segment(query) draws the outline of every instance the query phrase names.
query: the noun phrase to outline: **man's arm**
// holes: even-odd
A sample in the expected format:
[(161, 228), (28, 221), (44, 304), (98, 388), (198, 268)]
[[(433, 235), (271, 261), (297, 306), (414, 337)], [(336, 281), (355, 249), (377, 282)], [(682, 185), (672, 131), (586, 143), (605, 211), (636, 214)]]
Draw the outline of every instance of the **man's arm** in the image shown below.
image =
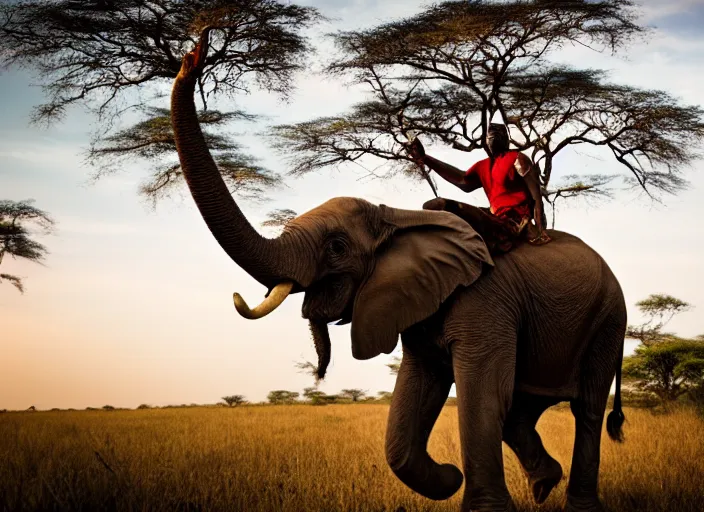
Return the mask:
[(453, 166), (428, 155), (426, 155), (423, 162), (431, 169), (447, 181), (453, 184), (465, 192), (471, 192), (481, 187), (481, 182), (475, 174), (468, 175), (463, 171)]
[(515, 164), (516, 170), (520, 176), (522, 176), (531, 195), (534, 201), (534, 219), (537, 227), (542, 234), (545, 229), (542, 196), (540, 189), (539, 176), (537, 171), (528, 157), (519, 152)]
[(411, 145), (409, 151), (410, 156), (420, 165), (425, 165), (435, 172), (444, 179), (466, 192), (470, 192), (481, 187), (481, 183), (477, 176), (472, 174), (468, 175), (463, 171), (451, 165), (437, 159), (426, 154), (423, 146), (418, 139), (415, 139)]

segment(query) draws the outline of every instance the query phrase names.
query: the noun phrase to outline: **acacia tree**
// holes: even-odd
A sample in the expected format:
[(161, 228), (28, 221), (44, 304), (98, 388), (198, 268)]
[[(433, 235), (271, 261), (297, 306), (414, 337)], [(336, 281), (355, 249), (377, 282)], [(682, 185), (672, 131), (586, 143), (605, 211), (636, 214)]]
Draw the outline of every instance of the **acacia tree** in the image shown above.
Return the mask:
[(397, 356), (393, 356), (392, 361), (392, 362), (386, 364), (386, 365), (389, 369), (391, 374), (394, 375), (398, 375), (400, 368), (401, 362), (401, 358)]
[[(50, 233), (54, 225), (53, 219), (45, 212), (33, 206), (33, 200), (17, 201), (1, 200), (0, 205), (0, 264), (2, 264), (5, 255), (9, 255), (14, 258), (20, 258), (39, 263), (43, 261), (47, 251), (44, 245), (32, 239), (29, 226), (33, 226), (45, 233)], [(21, 277), (5, 273), (0, 273), (0, 283), (4, 280), (8, 281), (23, 294), (24, 286)]]
[(268, 213), (266, 220), (261, 223), (262, 227), (270, 229), (274, 231), (279, 231), (284, 229), (292, 219), (294, 219), (297, 215), (296, 211), (289, 209), (276, 209)]
[(639, 340), (642, 345), (648, 346), (674, 336), (673, 335), (662, 331), (666, 324), (677, 314), (689, 310), (692, 305), (675, 297), (665, 294), (651, 294), (650, 296), (636, 303), (641, 313), (648, 318), (645, 322), (636, 326), (629, 325), (626, 334), (627, 337)]
[(232, 407), (233, 406), (237, 406), (246, 403), (246, 399), (245, 399), (244, 395), (230, 395), (232, 396), (228, 396), (222, 397), (222, 399), (228, 406)]
[(296, 402), (299, 396), (299, 393), (286, 390), (275, 390), (270, 392), (267, 396), (268, 401), (272, 404), (291, 404)]
[(364, 398), (367, 392), (360, 389), (343, 389), (340, 393), (341, 396), (351, 399), (354, 403)]
[(641, 343), (636, 349), (634, 355), (624, 358), (623, 367), (623, 375), (627, 382), (639, 392), (654, 395), (664, 402), (671, 402), (688, 393), (696, 392), (704, 389), (704, 336), (691, 339), (682, 338), (673, 334), (663, 332), (662, 328), (678, 313), (689, 309), (690, 304), (669, 295), (654, 294), (636, 304), (648, 320), (639, 326), (628, 326), (627, 337), (638, 339)]
[[(183, 176), (177, 155), (169, 109), (145, 106), (140, 109), (146, 114), (146, 119), (134, 125), (93, 141), (86, 160), (98, 170), (93, 174), (96, 179), (120, 170), (125, 164), (136, 157), (153, 163), (151, 173), (140, 188), (140, 192), (155, 205), (159, 199), (170, 196), (183, 183)], [(199, 112), (199, 122), (212, 155), (230, 192), (246, 199), (261, 200), (268, 189), (276, 186), (279, 181), (277, 175), (260, 166), (254, 158), (244, 153), (232, 137), (214, 131), (232, 121), (241, 120), (251, 121), (256, 118), (242, 111), (222, 112), (213, 110)]]
[(636, 349), (635, 354), (624, 359), (623, 374), (627, 381), (639, 391), (655, 394), (663, 402), (671, 402), (688, 393), (704, 389), (704, 340), (698, 338), (686, 339), (670, 336), (665, 339), (647, 346), (642, 344)]
[[(97, 178), (129, 158), (145, 159), (155, 164), (152, 174), (141, 191), (154, 201), (182, 181), (167, 110), (157, 107), (181, 68), (181, 56), (196, 44), (202, 27), (209, 24), (220, 29), (213, 32), (203, 75), (199, 82), (201, 106), (200, 122), (208, 132), (207, 139), (223, 177), (233, 191), (256, 196), (273, 183), (273, 175), (263, 169), (228, 138), (214, 134), (213, 130), (232, 121), (252, 118), (242, 112), (222, 112), (207, 110), (208, 103), (215, 98), (249, 91), (254, 86), (285, 96), (292, 90), (294, 74), (303, 67), (311, 48), (300, 32), (322, 18), (316, 9), (272, 0), (34, 0), (0, 3), (0, 67), (18, 67), (34, 70), (47, 96), (47, 102), (36, 107), (33, 118), (35, 122), (50, 123), (65, 115), (69, 107), (79, 105), (93, 112), (100, 127), (88, 152), (88, 161), (98, 167)], [(118, 125), (136, 111), (142, 119), (130, 127)]]
[(424, 141), (443, 143), (463, 152), (487, 149), (485, 139), (489, 121), (500, 120), (509, 126), (512, 146), (527, 153), (538, 167), (546, 199), (554, 205), (559, 198), (609, 194), (613, 175), (566, 176), (563, 183), (553, 187), (551, 180), (555, 156), (567, 147), (581, 144), (606, 148), (645, 192), (675, 192), (686, 185), (681, 170), (697, 156), (697, 147), (704, 139), (703, 109), (681, 104), (668, 93), (610, 83), (606, 71), (556, 64), (549, 60), (550, 54), (571, 43), (590, 47), (596, 51), (618, 53), (646, 30), (635, 23), (636, 13), (630, 0), (589, 1), (525, 0), (508, 1), (458, 0), (434, 4), (414, 16), (365, 30), (338, 32), (332, 36), (340, 52), (327, 71), (367, 88), (368, 99), (354, 106), (349, 112), (292, 125), (277, 126), (273, 143), (291, 157), (294, 173), (301, 174), (372, 157), (389, 165), (376, 167), (373, 176), (394, 176), (400, 171), (425, 180), (404, 150), (411, 138), (421, 135)]
[(379, 401), (390, 402), (392, 398), (393, 394), (393, 392), (385, 391), (380, 391), (378, 392), (377, 393), (378, 399)]

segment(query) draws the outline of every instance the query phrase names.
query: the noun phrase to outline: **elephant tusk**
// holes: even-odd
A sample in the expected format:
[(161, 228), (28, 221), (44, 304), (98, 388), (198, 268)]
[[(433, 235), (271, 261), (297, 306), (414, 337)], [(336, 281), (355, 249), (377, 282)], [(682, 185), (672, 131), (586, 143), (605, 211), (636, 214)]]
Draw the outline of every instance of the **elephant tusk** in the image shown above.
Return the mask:
[(257, 306), (253, 309), (250, 308), (240, 294), (234, 292), (233, 297), (234, 304), (239, 314), (245, 318), (250, 319), (258, 319), (263, 317), (275, 310), (286, 298), (290, 293), (293, 287), (294, 283), (290, 281), (286, 281), (278, 284), (274, 287), (266, 298)]

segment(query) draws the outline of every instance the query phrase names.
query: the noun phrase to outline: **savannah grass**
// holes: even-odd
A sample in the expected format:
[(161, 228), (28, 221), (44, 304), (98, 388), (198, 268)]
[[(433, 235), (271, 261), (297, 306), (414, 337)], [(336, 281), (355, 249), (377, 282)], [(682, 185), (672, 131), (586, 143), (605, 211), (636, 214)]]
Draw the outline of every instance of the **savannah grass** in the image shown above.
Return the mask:
[[(218, 510), (241, 511), (459, 511), (461, 492), (446, 502), (433, 502), (413, 493), (397, 480), (385, 463), (384, 438), (388, 405), (364, 404), (359, 405), (203, 407), (141, 410), (24, 412), (0, 414), (0, 510)], [(603, 435), (600, 493), (607, 508), (616, 511), (700, 511), (704, 509), (704, 422), (689, 409), (657, 415), (647, 410), (626, 408), (625, 444), (616, 444)], [(537, 427), (549, 452), (560, 462), (568, 475), (572, 449), (574, 420), (568, 409), (555, 407), (544, 414)], [(514, 455), (504, 446), (504, 456), (507, 484), (520, 510), (559, 511), (567, 482), (565, 478), (542, 507), (533, 506), (523, 474)], [(436, 460), (461, 466), (456, 407), (447, 406), (430, 438), (429, 451)]]

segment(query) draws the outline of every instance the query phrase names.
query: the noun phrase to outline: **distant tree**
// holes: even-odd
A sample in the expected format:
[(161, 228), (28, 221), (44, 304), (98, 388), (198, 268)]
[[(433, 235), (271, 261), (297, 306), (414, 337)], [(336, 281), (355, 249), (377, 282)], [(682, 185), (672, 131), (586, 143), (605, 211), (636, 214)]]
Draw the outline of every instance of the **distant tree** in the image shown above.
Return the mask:
[[(127, 1), (85, 0), (0, 2), (0, 67), (14, 67), (34, 70), (47, 96), (47, 102), (34, 109), (34, 122), (50, 123), (63, 117), (71, 106), (85, 106), (96, 115), (100, 130), (94, 134), (94, 142), (88, 154), (88, 162), (97, 168), (96, 178), (116, 169), (128, 158), (143, 159), (153, 163), (152, 175), (142, 187), (142, 192), (155, 201), (184, 180), (175, 154), (169, 119), (170, 111), (158, 107), (180, 69), (182, 55), (193, 48), (203, 26), (217, 26), (211, 37), (212, 50), (208, 54), (199, 88), (201, 104), (200, 118), (217, 164), (231, 191), (257, 197), (274, 182), (273, 175), (260, 167), (232, 141), (211, 131), (227, 122), (253, 118), (241, 112), (224, 113), (207, 110), (208, 102), (218, 97), (228, 97), (257, 87), (286, 97), (292, 90), (296, 72), (305, 68), (306, 58), (312, 50), (302, 32), (322, 19), (316, 8), (271, 0), (131, 0)], [(136, 112), (142, 115), (135, 125), (116, 131), (112, 131)]]
[(272, 404), (291, 404), (296, 402), (299, 396), (299, 393), (285, 390), (275, 390), (270, 392), (267, 396), (268, 401)]
[[(42, 232), (46, 234), (50, 233), (54, 226), (54, 222), (48, 214), (32, 205), (33, 200), (16, 201), (0, 200), (0, 263), (1, 265), (6, 254), (14, 258), (21, 258), (38, 263), (42, 262), (47, 252), (45, 246), (31, 238), (30, 226), (37, 228)], [(6, 279), (21, 292), (25, 291), (21, 277), (0, 272), (0, 283)]]
[(288, 209), (277, 209), (268, 213), (268, 218), (260, 224), (263, 227), (279, 231), (286, 227), (286, 226), (291, 220), (297, 216), (297, 214), (294, 210)]
[(637, 392), (654, 395), (664, 402), (671, 402), (688, 393), (695, 393), (704, 386), (704, 339), (698, 337), (691, 339), (682, 338), (670, 333), (665, 333), (661, 330), (676, 314), (689, 309), (690, 304), (669, 295), (654, 294), (636, 304), (648, 319), (644, 324), (637, 326), (629, 326), (627, 336), (639, 340), (640, 344), (635, 350), (634, 355), (624, 358), (623, 367), (623, 377)]
[(644, 345), (649, 345), (661, 341), (669, 335), (662, 332), (663, 327), (677, 314), (689, 310), (691, 306), (686, 302), (672, 296), (664, 294), (651, 294), (649, 297), (636, 303), (636, 305), (640, 310), (648, 319), (642, 324), (635, 326), (628, 326), (626, 337), (633, 338), (638, 340)]
[(394, 356), (391, 363), (387, 363), (386, 365), (389, 369), (391, 374), (394, 375), (398, 375), (400, 368), (401, 362), (401, 358), (397, 357), (399, 356)]
[(305, 387), (304, 390), (303, 395), (307, 400), (312, 402), (316, 401), (320, 401), (326, 394), (315, 387)]
[(102, 408), (102, 409), (108, 411), (112, 411), (116, 408), (110, 405), (104, 405)]
[(138, 410), (142, 410), (151, 409), (151, 406), (147, 404), (140, 404), (137, 408)]
[(638, 13), (631, 0), (509, 1), (458, 0), (430, 3), (417, 14), (366, 29), (340, 32), (332, 36), (340, 52), (327, 69), (333, 76), (342, 75), (367, 88), (368, 97), (345, 113), (277, 127), (273, 134), (276, 147), (291, 158), (294, 174), (304, 174), (347, 163), (361, 164), (370, 156), (370, 177), (392, 177), (399, 173), (425, 180), (404, 149), (412, 138), (419, 135), (426, 143), (441, 143), (463, 152), (487, 149), (485, 139), (489, 121), (501, 121), (509, 127), (513, 148), (526, 152), (538, 168), (546, 199), (553, 205), (562, 197), (610, 196), (609, 184), (617, 175), (563, 176), (563, 182), (553, 186), (551, 181), (555, 158), (569, 146), (585, 145), (604, 148), (624, 169), (631, 182), (646, 191), (674, 193), (686, 185), (681, 171), (697, 158), (704, 135), (703, 111), (699, 106), (683, 105), (667, 92), (611, 83), (604, 70), (580, 68), (551, 61), (549, 56), (568, 44), (577, 44), (599, 52), (626, 53), (629, 42), (647, 32), (637, 24)]
[(392, 398), (393, 394), (393, 392), (385, 391), (378, 391), (377, 394), (379, 401), (390, 402)]
[(28, 407), (26, 410), (26, 411), (30, 411), (31, 412), (36, 411), (36, 407), (32, 405), (33, 406)]
[(338, 395), (329, 395), (325, 394), (325, 395), (315, 398), (313, 402), (314, 405), (324, 405), (337, 403), (341, 397)]
[(344, 389), (340, 391), (340, 396), (351, 399), (354, 403), (364, 398), (367, 392), (360, 389)]
[(233, 406), (237, 406), (246, 403), (245, 396), (243, 395), (230, 395), (232, 396), (228, 396), (222, 397), (222, 399), (228, 406), (232, 407)]
[(623, 374), (637, 390), (655, 395), (664, 402), (671, 402), (690, 392), (694, 392), (704, 386), (704, 341), (696, 339), (685, 339), (674, 337), (670, 337), (665, 340), (637, 347), (634, 355), (624, 358)]

